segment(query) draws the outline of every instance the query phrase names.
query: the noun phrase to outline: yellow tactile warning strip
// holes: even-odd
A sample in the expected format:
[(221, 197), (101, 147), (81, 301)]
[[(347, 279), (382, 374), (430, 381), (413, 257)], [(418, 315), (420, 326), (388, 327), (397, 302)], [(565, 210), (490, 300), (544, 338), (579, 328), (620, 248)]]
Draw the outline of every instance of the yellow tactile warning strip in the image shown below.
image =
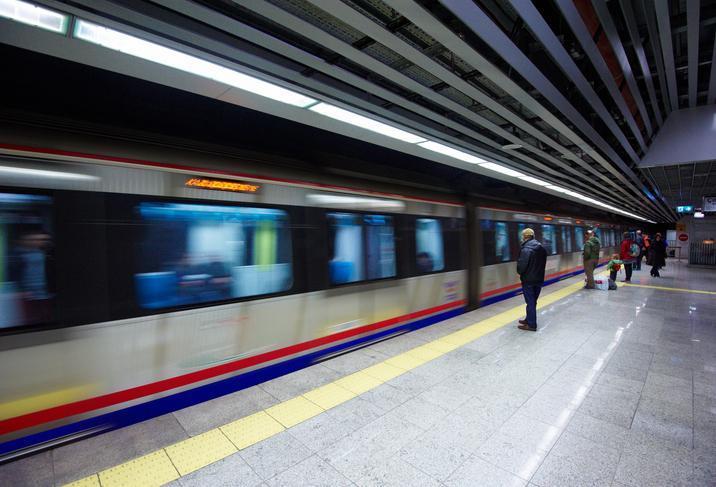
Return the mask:
[(238, 448), (218, 429), (214, 429), (170, 446), (165, 449), (167, 454), (178, 471), (182, 476), (222, 459), (229, 455), (238, 451)]
[[(69, 484), (74, 487), (159, 486), (217, 461), (264, 440), (385, 383), (386, 382), (495, 330), (513, 323), (523, 316), (523, 304), (390, 358), (384, 361), (256, 413), (183, 441)], [(541, 297), (538, 308), (543, 308), (581, 289), (584, 283), (578, 282)]]
[(149, 486), (159, 486), (177, 479), (180, 475), (164, 449), (162, 449), (106, 470), (99, 473), (100, 482), (102, 487), (126, 487)]
[(661, 290), (680, 292), (694, 293), (699, 294), (716, 295), (716, 291), (697, 290), (693, 289), (680, 288), (676, 288), (661, 286), (647, 285), (627, 283), (620, 283), (621, 285), (631, 287), (647, 288)]

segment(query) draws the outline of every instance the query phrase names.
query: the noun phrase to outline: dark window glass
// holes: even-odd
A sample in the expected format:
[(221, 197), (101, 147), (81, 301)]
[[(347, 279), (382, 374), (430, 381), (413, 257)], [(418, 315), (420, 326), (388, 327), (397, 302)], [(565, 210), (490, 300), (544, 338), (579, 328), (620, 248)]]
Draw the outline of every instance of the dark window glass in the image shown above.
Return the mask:
[(443, 270), (445, 266), (443, 235), (441, 222), (437, 219), (425, 218), (418, 218), (416, 221), (416, 264), (418, 273), (425, 273)]
[(530, 227), (528, 224), (524, 223), (518, 223), (517, 226), (517, 237), (518, 245), (520, 245), (521, 247), (522, 241), (522, 231), (525, 229)]
[(573, 242), (572, 227), (568, 226), (562, 226), (562, 231), (563, 253), (569, 253), (573, 252)]
[(574, 227), (575, 237), (575, 251), (582, 251), (584, 247), (584, 228), (582, 227)]
[(0, 328), (6, 328), (47, 323), (54, 320), (54, 305), (55, 297), (52, 291), (51, 278), (53, 256), (52, 207), (52, 199), (48, 196), (7, 193), (0, 193)]
[(176, 203), (142, 202), (136, 209), (144, 225), (137, 258), (140, 272), (135, 275), (136, 296), (140, 307), (152, 309), (180, 306), (288, 291), (292, 287), (291, 240), (287, 213), (276, 209)]
[(546, 224), (541, 225), (542, 231), (542, 239), (541, 243), (547, 252), (548, 255), (553, 255), (557, 254), (557, 249), (556, 234), (554, 225)]
[(347, 213), (328, 213), (330, 250), (329, 273), (330, 282), (334, 285), (392, 277), (396, 276), (396, 260), (393, 218), (385, 215), (366, 215)]
[(495, 243), (495, 254), (498, 262), (506, 262), (511, 260), (510, 243), (509, 238), (508, 225), (504, 222), (496, 222), (494, 235)]

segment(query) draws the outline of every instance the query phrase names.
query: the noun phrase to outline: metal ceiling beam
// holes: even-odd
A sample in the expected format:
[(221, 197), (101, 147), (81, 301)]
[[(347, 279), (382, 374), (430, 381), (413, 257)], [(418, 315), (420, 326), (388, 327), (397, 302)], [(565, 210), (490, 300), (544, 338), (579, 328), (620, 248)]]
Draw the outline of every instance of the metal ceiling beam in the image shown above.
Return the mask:
[[(584, 180), (589, 184), (596, 185), (604, 191), (608, 191), (606, 186), (595, 182), (594, 178), (589, 178), (569, 166), (565, 165), (563, 161), (547, 154), (537, 147), (532, 146), (494, 123), (443, 95), (442, 95), (359, 50), (347, 43), (282, 9), (264, 1), (256, 0), (242, 6), (286, 27), (299, 34), (323, 45), (335, 52), (408, 89), (453, 111), (513, 143), (520, 144), (526, 149), (552, 162), (556, 165)], [(583, 161), (579, 160), (584, 168), (603, 180), (617, 191), (624, 192), (624, 188), (615, 185), (613, 181), (596, 171)], [(542, 165), (541, 169), (545, 170), (546, 166)], [(625, 192), (628, 197), (632, 196)]]
[(618, 61), (628, 87), (635, 101), (640, 114), (645, 126), (647, 137), (651, 137), (653, 131), (649, 115), (634, 76), (632, 68), (618, 33), (610, 12), (604, 0), (592, 0), (592, 4), (596, 12), (606, 36)]
[(558, 6), (573, 33), (577, 39), (596, 70), (626, 122), (642, 150), (646, 153), (647, 147), (645, 141), (637, 125), (634, 117), (629, 109), (613, 76), (602, 55), (594, 41), (573, 1), (574, 0), (556, 0)]
[(560, 120), (547, 110), (520, 87), (485, 59), (480, 62), (478, 53), (449, 30), (447, 37), (442, 25), (420, 6), (412, 1), (384, 0), (417, 25), (434, 37), (439, 36), (450, 39), (447, 43), (439, 39), (444, 45), (449, 45), (453, 51), (475, 67), (479, 66), (480, 70), (524, 105), (572, 140), (583, 150), (595, 159), (608, 171), (623, 181), (625, 173), (636, 185), (636, 195), (655, 208), (659, 206), (645, 196), (648, 190), (637, 176), (621, 159), (612, 148), (541, 72), (484, 12), (473, 3), (456, 0), (440, 0), (447, 8), (505, 59), (567, 118), (586, 134), (619, 166), (618, 170)]
[(697, 97), (698, 71), (699, 30), (699, 24), (700, 4), (700, 0), (687, 0), (687, 10), (688, 42), (687, 48), (688, 54), (688, 85), (689, 107), (696, 107)]
[[(307, 0), (310, 2), (398, 54), (404, 58), (455, 88), (530, 135), (561, 153), (568, 153), (570, 150), (538, 129), (534, 124), (524, 119), (499, 102), (448, 69), (390, 31), (349, 6), (341, 2), (327, 2), (320, 0)], [(553, 162), (561, 165), (562, 161), (552, 158)], [(547, 156), (540, 151), (540, 155)]]
[(656, 66), (661, 94), (661, 101), (664, 112), (664, 118), (666, 119), (672, 110), (671, 105), (669, 101), (665, 70), (663, 63), (663, 58), (661, 46), (659, 39), (658, 30), (655, 17), (655, 13), (652, 0), (642, 0), (641, 6), (646, 20), (650, 44), (654, 61)]
[[(327, 62), (300, 49), (224, 15), (186, 0), (153, 0), (158, 4), (223, 31), (251, 41), (281, 55), (303, 64), (311, 69), (347, 83), (367, 93), (373, 94), (401, 108), (417, 114), (467, 136), (494, 149), (491, 158), (508, 165), (514, 165), (514, 161), (501, 156), (498, 152), (503, 152), (532, 166), (537, 170), (537, 176), (548, 174), (557, 178), (557, 184), (565, 185), (561, 180), (565, 175), (553, 169), (517, 150), (505, 149), (498, 143), (467, 127), (411, 101), (407, 100), (384, 88), (352, 73)], [(379, 106), (371, 105), (369, 110), (388, 119), (392, 119), (406, 126), (415, 125), (416, 120), (409, 120)], [(451, 142), (459, 146), (464, 145), (466, 141), (423, 126), (421, 129), (437, 138)], [(316, 76), (306, 76), (301, 79), (302, 83), (324, 92), (326, 88), (314, 85)], [(344, 95), (343, 100), (354, 106), (365, 106), (366, 100)], [(593, 180), (585, 181), (576, 181), (582, 191), (592, 191), (594, 186)], [(586, 176), (571, 168), (567, 168), (574, 174), (582, 178)], [(337, 99), (341, 99), (340, 93), (327, 93)], [(269, 72), (273, 69), (266, 67)]]
[(672, 39), (672, 34), (670, 24), (670, 16), (668, 4), (668, 0), (654, 0), (655, 10), (657, 21), (664, 65), (668, 90), (668, 94), (672, 111), (679, 109), (677, 84)]
[(620, 0), (620, 5), (625, 19), (631, 42), (636, 54), (641, 72), (646, 86), (650, 101), (658, 126), (663, 125), (663, 120), (660, 107), (657, 101), (650, 67), (648, 63), (642, 43), (632, 7), (632, 0)]
[(716, 103), (716, 34), (714, 37), (711, 66), (710, 75), (709, 88), (707, 98), (707, 104), (711, 104)]
[(619, 141), (624, 149), (634, 161), (640, 159), (622, 131), (602, 101), (594, 90), (593, 86), (587, 79), (534, 5), (530, 2), (524, 2), (520, 0), (510, 0), (513, 7), (520, 15), (537, 40), (539, 40), (560, 68), (576, 86), (595, 111)]

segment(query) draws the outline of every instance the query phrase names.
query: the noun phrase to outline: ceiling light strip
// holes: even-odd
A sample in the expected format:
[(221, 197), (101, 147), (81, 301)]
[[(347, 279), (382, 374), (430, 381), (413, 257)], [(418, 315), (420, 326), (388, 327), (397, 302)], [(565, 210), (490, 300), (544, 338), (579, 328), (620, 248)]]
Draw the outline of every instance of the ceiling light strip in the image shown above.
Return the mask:
[(69, 16), (61, 13), (18, 0), (0, 0), (0, 16), (12, 20), (25, 24), (62, 34), (66, 33), (69, 22)]
[(77, 20), (73, 37), (110, 49), (209, 79), (274, 100), (298, 107), (305, 107), (314, 104), (317, 100), (274, 84), (176, 50), (127, 34), (83, 20)]

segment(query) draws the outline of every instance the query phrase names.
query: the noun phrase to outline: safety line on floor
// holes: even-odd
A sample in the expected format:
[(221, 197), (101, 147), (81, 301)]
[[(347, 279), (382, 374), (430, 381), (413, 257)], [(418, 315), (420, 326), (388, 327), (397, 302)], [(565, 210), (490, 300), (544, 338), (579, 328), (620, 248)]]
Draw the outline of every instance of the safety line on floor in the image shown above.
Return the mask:
[(661, 290), (680, 292), (694, 293), (699, 294), (716, 295), (716, 291), (711, 291), (701, 290), (682, 288), (677, 288), (661, 286), (647, 285), (642, 284), (624, 283), (620, 283), (621, 285), (631, 287), (645, 288)]
[[(207, 466), (264, 440), (375, 388), (405, 373), (498, 329), (514, 323), (523, 316), (523, 304), (436, 339), (322, 386), (253, 414), (84, 478), (65, 485), (75, 487), (118, 487), (159, 486)], [(582, 289), (584, 283), (578, 282), (542, 296), (538, 305), (538, 309), (548, 306)]]

